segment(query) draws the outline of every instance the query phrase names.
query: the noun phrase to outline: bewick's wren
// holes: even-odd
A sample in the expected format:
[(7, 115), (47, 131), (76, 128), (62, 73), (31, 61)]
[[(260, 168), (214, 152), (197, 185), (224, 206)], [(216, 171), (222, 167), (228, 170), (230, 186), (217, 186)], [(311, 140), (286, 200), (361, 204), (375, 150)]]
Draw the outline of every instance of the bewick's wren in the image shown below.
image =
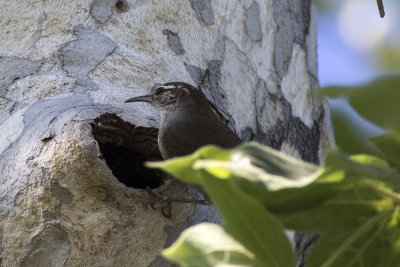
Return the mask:
[[(147, 102), (156, 107), (160, 114), (161, 120), (158, 137), (158, 146), (163, 158), (168, 159), (174, 157), (187, 155), (192, 153), (199, 148), (205, 145), (212, 144), (225, 148), (232, 148), (238, 145), (242, 142), (235, 132), (228, 128), (221, 120), (212, 109), (206, 97), (200, 90), (189, 84), (181, 82), (171, 82), (160, 85), (154, 85), (152, 94), (130, 98), (124, 102)], [(204, 194), (203, 190), (198, 190), (200, 191)]]

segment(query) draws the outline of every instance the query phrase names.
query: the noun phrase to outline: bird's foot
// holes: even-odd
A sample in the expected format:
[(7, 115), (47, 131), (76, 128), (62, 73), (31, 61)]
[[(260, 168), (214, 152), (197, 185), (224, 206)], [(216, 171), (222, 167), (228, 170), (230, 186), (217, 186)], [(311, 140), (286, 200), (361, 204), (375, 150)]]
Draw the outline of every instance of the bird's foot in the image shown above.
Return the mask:
[(196, 204), (207, 205), (211, 205), (211, 203), (210, 201), (206, 199), (202, 200), (194, 199), (188, 199), (172, 198), (166, 197), (156, 193), (151, 189), (148, 186), (146, 189), (149, 195), (153, 197), (158, 201), (163, 202), (168, 202), (173, 203), (171, 202), (186, 203)]
[(151, 197), (155, 199), (156, 200), (151, 203), (151, 207), (154, 209), (157, 209), (156, 203), (159, 202), (166, 203), (167, 205), (161, 207), (162, 214), (167, 218), (171, 218), (171, 205), (173, 202), (178, 203), (187, 203), (205, 205), (211, 205), (211, 202), (207, 199), (202, 200), (192, 199), (187, 199), (171, 198), (163, 196), (155, 192), (151, 189), (148, 187), (146, 189), (148, 193)]

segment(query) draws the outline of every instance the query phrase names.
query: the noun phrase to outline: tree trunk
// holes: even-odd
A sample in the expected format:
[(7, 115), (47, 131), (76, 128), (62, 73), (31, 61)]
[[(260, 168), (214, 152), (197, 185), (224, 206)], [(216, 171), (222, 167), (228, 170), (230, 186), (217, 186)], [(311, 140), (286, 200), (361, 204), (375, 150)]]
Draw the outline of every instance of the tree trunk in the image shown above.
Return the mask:
[(165, 177), (163, 173), (143, 168), (144, 161), (161, 159), (157, 146), (157, 130), (159, 118), (155, 110), (146, 104), (124, 105), (125, 99), (148, 92), (154, 83), (184, 81), (198, 86), (219, 109), (226, 121), (245, 141), (254, 140), (317, 164), (333, 142), (329, 113), (324, 104), (312, 97), (318, 87), (316, 45), (316, 11), (314, 1), (300, 0), (231, 1), (201, 0), (132, 1), (119, 0), (69, 1), (53, 1), (21, 0), (0, 3), (0, 154), (0, 229), (1, 243), (0, 258), (2, 266), (171, 266), (158, 255), (163, 247), (171, 243), (184, 228), (201, 221), (221, 222), (214, 208), (190, 204), (173, 203), (172, 207), (155, 200), (146, 188), (150, 188), (163, 197), (178, 198), (192, 198), (198, 195), (185, 185)]

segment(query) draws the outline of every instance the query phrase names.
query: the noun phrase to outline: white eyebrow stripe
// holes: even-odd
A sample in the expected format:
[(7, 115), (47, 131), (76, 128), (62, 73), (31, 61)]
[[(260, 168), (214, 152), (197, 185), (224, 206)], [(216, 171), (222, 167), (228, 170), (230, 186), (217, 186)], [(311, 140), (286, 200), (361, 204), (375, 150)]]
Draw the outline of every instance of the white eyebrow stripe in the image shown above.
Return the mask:
[(164, 86), (166, 85), (161, 85), (163, 86), (159, 86), (165, 89), (175, 89), (176, 88), (175, 85), (170, 85)]

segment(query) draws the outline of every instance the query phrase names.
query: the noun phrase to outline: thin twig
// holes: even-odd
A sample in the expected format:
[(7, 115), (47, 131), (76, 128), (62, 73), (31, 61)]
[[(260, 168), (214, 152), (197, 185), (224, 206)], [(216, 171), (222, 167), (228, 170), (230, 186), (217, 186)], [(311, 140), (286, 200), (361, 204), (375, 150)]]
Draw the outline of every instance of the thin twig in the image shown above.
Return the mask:
[(382, 19), (385, 15), (385, 12), (383, 4), (383, 1), (381, 0), (377, 0), (378, 9), (380, 14), (380, 16)]

